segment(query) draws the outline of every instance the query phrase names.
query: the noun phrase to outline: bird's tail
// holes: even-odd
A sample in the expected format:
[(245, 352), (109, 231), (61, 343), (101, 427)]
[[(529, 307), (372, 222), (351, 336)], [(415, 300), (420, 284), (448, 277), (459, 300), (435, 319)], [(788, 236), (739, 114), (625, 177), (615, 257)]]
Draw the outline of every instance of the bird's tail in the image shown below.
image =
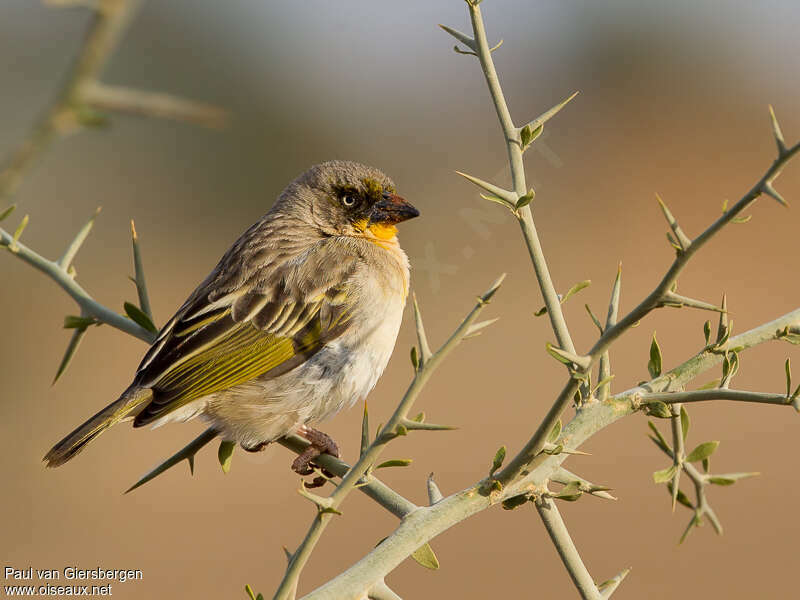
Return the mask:
[(54, 446), (43, 458), (48, 467), (57, 467), (67, 462), (77, 454), (89, 443), (111, 426), (129, 417), (133, 416), (147, 403), (152, 399), (152, 393), (150, 389), (132, 386), (122, 394), (120, 398), (103, 409), (77, 428)]

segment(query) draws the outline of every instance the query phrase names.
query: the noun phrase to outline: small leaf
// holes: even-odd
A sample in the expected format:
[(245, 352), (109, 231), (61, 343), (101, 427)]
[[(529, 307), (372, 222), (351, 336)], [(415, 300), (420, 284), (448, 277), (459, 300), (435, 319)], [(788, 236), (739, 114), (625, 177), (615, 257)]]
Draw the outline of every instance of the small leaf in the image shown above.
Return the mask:
[(393, 459), (384, 462), (380, 464), (375, 467), (377, 469), (395, 467), (404, 467), (408, 466), (412, 463), (412, 459)]
[(708, 473), (710, 468), (710, 458), (707, 457), (702, 460), (702, 466), (705, 473)]
[(129, 318), (145, 329), (153, 333), (158, 333), (157, 329), (150, 319), (140, 308), (129, 302), (125, 302), (124, 307), (125, 311)]
[(713, 389), (719, 386), (721, 380), (718, 378), (710, 381), (704, 384), (697, 388), (698, 390), (702, 390)]
[(656, 426), (652, 421), (648, 421), (648, 426), (655, 435), (655, 438), (651, 438), (661, 449), (669, 452), (670, 448), (666, 441)]
[(13, 212), (16, 208), (16, 204), (12, 204), (6, 208), (1, 212), (0, 213), (0, 221), (2, 221), (12, 214)]
[(661, 376), (662, 366), (662, 357), (660, 348), (656, 338), (656, 334), (654, 332), (650, 349), (650, 358), (648, 362), (648, 368), (651, 378), (655, 378)]
[(658, 484), (665, 483), (671, 481), (677, 469), (677, 465), (672, 465), (667, 468), (654, 472), (652, 476), (655, 483)]
[(699, 445), (695, 448), (687, 455), (685, 460), (688, 462), (698, 462), (711, 456), (715, 451), (719, 445), (719, 441), (709, 441)]
[[(679, 489), (676, 498), (677, 502), (689, 508), (693, 509), (694, 507), (691, 502), (687, 496), (683, 491)], [(671, 497), (673, 488), (671, 481), (667, 483), (667, 488)]]
[(569, 298), (584, 289), (591, 285), (591, 280), (584, 280), (573, 285), (566, 293), (561, 300), (561, 304), (565, 303)]
[(683, 440), (685, 441), (687, 437), (690, 425), (690, 421), (689, 416), (687, 412), (683, 406), (681, 406), (680, 411), (680, 416), (682, 435)]
[(535, 317), (539, 317), (547, 313), (547, 308), (548, 307), (544, 306), (537, 310), (534, 314)]
[(791, 396), (791, 385), (792, 381), (791, 374), (790, 360), (788, 357), (785, 362), (786, 384), (786, 396), (789, 397)]
[(650, 402), (645, 405), (645, 411), (647, 415), (652, 416), (659, 418), (671, 418), (672, 414), (668, 406), (664, 402), (658, 401)]
[(245, 590), (251, 600), (256, 600), (256, 597), (250, 585), (249, 584), (245, 586)]
[(515, 496), (505, 499), (502, 503), (503, 509), (508, 510), (512, 510), (528, 502), (530, 499), (526, 494), (520, 494), (522, 495)]
[(585, 304), (585, 308), (596, 327), (599, 329), (601, 336), (604, 330), (602, 325), (599, 320), (594, 314), (588, 304)]
[(580, 482), (574, 481), (568, 484), (561, 489), (560, 493), (554, 496), (554, 497), (562, 500), (571, 502), (579, 499), (582, 495), (582, 491), (580, 488)]
[(501, 446), (497, 451), (493, 459), (492, 465), (489, 474), (490, 476), (494, 474), (502, 465), (505, 459), (507, 450), (505, 446)]
[(52, 383), (55, 384), (68, 367), (86, 332), (86, 327), (75, 328), (75, 329), (61, 362), (60, 363)]
[(705, 340), (705, 344), (708, 345), (710, 342), (711, 328), (711, 324), (710, 320), (708, 320), (704, 323), (703, 328)]
[(552, 443), (556, 441), (561, 433), (562, 429), (562, 423), (560, 418), (553, 427), (548, 435), (546, 440), (548, 443)]
[(532, 200), (533, 200), (535, 196), (535, 192), (532, 187), (525, 195), (519, 197), (516, 202), (515, 209), (518, 210), (530, 204)]
[(365, 399), (362, 421), (361, 443), (360, 446), (360, 456), (364, 455), (370, 444), (369, 426), (368, 409), (366, 400)]
[(235, 442), (229, 441), (221, 441), (218, 451), (218, 459), (224, 473), (228, 473), (230, 470), (233, 453), (235, 446)]
[(536, 139), (540, 136), (543, 131), (543, 124), (538, 125), (538, 127), (532, 128), (529, 123), (520, 130), (521, 143), (523, 151)]
[(398, 436), (407, 436), (408, 432), (408, 428), (406, 426), (401, 423), (396, 426), (395, 433)]
[(439, 569), (440, 564), (430, 545), (426, 543), (415, 551), (411, 556), (418, 564), (428, 569), (435, 570)]
[(722, 486), (726, 486), (733, 485), (737, 480), (718, 476), (709, 477), (708, 481), (713, 484)]
[(491, 202), (499, 204), (507, 208), (511, 208), (514, 206), (510, 202), (500, 197), (493, 194), (485, 193), (479, 193), (480, 197)]
[(546, 447), (541, 451), (545, 454), (551, 455), (553, 456), (561, 454), (564, 450), (563, 445), (560, 444), (553, 447)]
[(412, 365), (415, 371), (416, 369), (417, 371), (419, 364), (418, 355), (416, 346), (412, 346), (410, 353), (410, 357)]
[(63, 328), (68, 329), (85, 329), (89, 326), (99, 323), (95, 318), (70, 315), (64, 317), (64, 323)]
[(24, 230), (27, 226), (29, 221), (29, 216), (27, 213), (23, 218), (18, 226), (15, 231), (13, 237), (13, 241), (15, 245), (19, 240)]

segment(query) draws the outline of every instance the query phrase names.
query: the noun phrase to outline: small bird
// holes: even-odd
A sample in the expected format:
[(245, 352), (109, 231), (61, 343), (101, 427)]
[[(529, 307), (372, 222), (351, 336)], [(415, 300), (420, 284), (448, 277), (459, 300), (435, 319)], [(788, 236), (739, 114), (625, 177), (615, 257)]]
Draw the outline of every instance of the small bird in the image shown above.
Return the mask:
[(396, 193), (393, 181), (379, 170), (355, 162), (330, 161), (312, 167), (286, 187), (272, 208), (231, 246), (210, 274), (163, 327), (137, 369), (133, 382), (118, 398), (56, 444), (43, 459), (50, 468), (64, 464), (110, 426), (132, 419), (134, 427), (185, 421), (199, 416), (210, 424), (223, 440), (237, 442), (244, 450), (255, 451), (288, 434), (297, 433), (312, 443), (291, 465), (298, 474), (312, 474), (311, 462), (325, 452), (338, 456), (338, 445), (328, 436), (310, 426), (365, 397), (380, 378), (394, 348), (409, 287), (409, 262), (396, 237), (398, 223), (419, 215), (418, 210)]

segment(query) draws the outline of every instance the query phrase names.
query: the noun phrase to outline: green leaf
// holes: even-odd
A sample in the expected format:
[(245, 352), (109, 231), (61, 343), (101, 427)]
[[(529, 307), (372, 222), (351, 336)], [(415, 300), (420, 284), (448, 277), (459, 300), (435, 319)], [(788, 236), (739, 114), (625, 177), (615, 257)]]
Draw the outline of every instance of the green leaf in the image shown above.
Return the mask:
[(124, 302), (124, 308), (126, 313), (129, 318), (145, 329), (153, 333), (158, 333), (157, 329), (150, 319), (140, 308), (129, 302)]
[(706, 457), (708, 458), (703, 459), (702, 462), (702, 466), (705, 473), (708, 473), (710, 468), (710, 458)]
[(224, 473), (228, 473), (230, 470), (232, 458), (235, 446), (235, 442), (229, 441), (221, 441), (218, 451), (218, 459)]
[(375, 467), (377, 469), (395, 467), (404, 467), (408, 466), (412, 463), (412, 459), (393, 459), (384, 462), (380, 464)]
[(413, 368), (416, 370), (418, 369), (419, 363), (417, 351), (417, 348), (413, 345), (410, 352), (410, 357)]
[(13, 238), (13, 242), (16, 243), (20, 238), (24, 230), (27, 226), (29, 221), (29, 216), (27, 213), (23, 218), (18, 226), (15, 231)]
[(479, 193), (480, 197), (486, 200), (503, 206), (506, 208), (513, 208), (510, 202), (500, 197), (493, 194), (488, 193), (484, 194), (485, 193)]
[(63, 328), (68, 329), (85, 329), (89, 326), (99, 323), (95, 318), (70, 315), (64, 317), (64, 323)]
[(645, 411), (647, 415), (652, 416), (659, 418), (671, 418), (672, 414), (668, 406), (664, 402), (658, 401), (650, 402), (645, 405)]
[(588, 304), (585, 304), (585, 308), (594, 324), (599, 329), (601, 336), (604, 330), (602, 325), (599, 320), (594, 314)]
[(712, 321), (708, 320), (704, 323), (703, 328), (705, 340), (705, 343), (707, 346), (710, 342), (711, 330), (711, 322)]
[(520, 135), (522, 148), (523, 152), (536, 139), (540, 136), (543, 131), (543, 123), (534, 128), (527, 124), (520, 131)]
[(788, 357), (785, 362), (786, 384), (786, 396), (790, 398), (791, 392), (791, 385), (792, 381), (791, 374), (790, 360)]
[(670, 451), (670, 448), (666, 441), (656, 426), (652, 421), (648, 421), (648, 426), (654, 434), (656, 436), (651, 438), (660, 448), (666, 452)]
[(535, 317), (539, 317), (547, 313), (547, 308), (548, 307), (544, 306), (537, 310), (534, 314)]
[(370, 444), (369, 424), (367, 403), (365, 399), (362, 421), (361, 443), (360, 446), (360, 456), (364, 455)]
[(555, 495), (555, 498), (570, 502), (578, 500), (581, 497), (582, 493), (579, 482), (573, 481), (568, 484), (561, 489), (559, 494)]
[(541, 451), (545, 454), (551, 455), (553, 456), (561, 454), (563, 451), (563, 445), (559, 444), (554, 447), (550, 448), (545, 448)]
[(651, 378), (655, 378), (661, 375), (662, 369), (662, 359), (661, 350), (657, 341), (655, 332), (654, 331), (650, 349), (650, 358), (648, 362), (648, 368)]
[(652, 476), (654, 481), (656, 484), (665, 483), (671, 481), (677, 469), (677, 465), (671, 465), (670, 467), (654, 472)]
[(546, 351), (557, 360), (563, 364), (568, 365), (568, 366), (573, 364), (572, 360), (564, 356), (559, 352), (560, 350), (548, 342), (546, 345)]
[[(694, 507), (691, 502), (687, 496), (683, 491), (679, 489), (676, 498), (677, 502), (689, 508), (693, 509)], [(667, 483), (667, 489), (671, 497), (673, 488), (671, 481)]]
[(699, 462), (711, 456), (716, 450), (720, 442), (718, 441), (709, 441), (699, 445), (695, 448), (687, 455), (685, 460), (688, 462)]
[(502, 503), (503, 509), (508, 510), (512, 510), (528, 502), (530, 499), (526, 494), (520, 494), (522, 495), (515, 496), (505, 499)]
[(718, 476), (709, 477), (708, 481), (713, 484), (723, 486), (733, 485), (737, 480)]
[(584, 289), (591, 285), (591, 280), (584, 280), (573, 285), (566, 293), (561, 300), (561, 304), (565, 303), (569, 298)]
[(256, 597), (250, 585), (249, 584), (245, 586), (245, 590), (251, 600), (256, 600)]
[(519, 197), (516, 202), (515, 209), (518, 210), (530, 204), (532, 200), (533, 200), (535, 196), (535, 192), (532, 187), (525, 195)]
[(687, 437), (690, 425), (690, 421), (689, 416), (684, 407), (681, 405), (680, 412), (680, 416), (682, 435), (683, 440), (685, 441)]
[(553, 427), (548, 435), (546, 440), (548, 443), (552, 443), (556, 441), (561, 433), (562, 429), (562, 423), (560, 418)]
[(80, 327), (75, 329), (69, 343), (52, 383), (55, 384), (60, 377), (65, 371), (69, 365), (83, 338), (86, 332), (86, 327)]
[(440, 564), (430, 545), (426, 543), (415, 551), (411, 556), (418, 564), (428, 569), (435, 570), (439, 569)]
[(406, 426), (401, 423), (396, 426), (395, 433), (398, 436), (407, 436), (408, 432), (408, 428)]
[(492, 465), (489, 474), (490, 476), (494, 474), (502, 465), (505, 459), (507, 450), (505, 446), (501, 446), (497, 451), (493, 459)]
[(718, 377), (704, 384), (697, 388), (698, 390), (702, 390), (713, 389), (718, 387), (721, 381)]
[(12, 204), (6, 208), (1, 212), (0, 213), (0, 221), (2, 221), (12, 214), (13, 212), (16, 208), (16, 204)]

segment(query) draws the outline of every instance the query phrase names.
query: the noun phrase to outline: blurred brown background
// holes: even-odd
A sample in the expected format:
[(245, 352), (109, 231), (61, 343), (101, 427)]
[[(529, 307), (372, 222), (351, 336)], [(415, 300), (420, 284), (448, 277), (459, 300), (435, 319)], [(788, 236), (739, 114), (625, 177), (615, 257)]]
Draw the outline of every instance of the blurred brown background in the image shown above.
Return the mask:
[[(391, 445), (385, 456), (414, 458), (412, 467), (382, 472), (384, 479), (417, 503), (425, 500), (425, 478), (432, 470), (445, 494), (483, 477), (497, 447), (520, 448), (563, 383), (563, 371), (543, 350), (553, 337), (546, 319), (531, 316), (542, 304), (516, 224), (452, 172), (456, 169), (505, 182), (503, 141), (476, 61), (452, 53), (452, 40), (434, 26), (441, 22), (468, 31), (465, 6), (459, 0), (401, 3), (361, 1), (284, 3), (177, 0), (146, 3), (105, 72), (104, 81), (173, 93), (225, 106), (235, 117), (223, 133), (165, 121), (117, 117), (108, 131), (81, 133), (57, 144), (24, 182), (11, 228), (25, 212), (32, 215), (23, 241), (48, 256), (56, 256), (99, 204), (105, 208), (77, 260), (79, 281), (100, 301), (120, 311), (124, 300), (135, 300), (127, 220), (136, 218), (156, 319), (162, 324), (240, 232), (267, 210), (283, 185), (312, 163), (331, 158), (357, 159), (385, 169), (424, 215), (402, 227), (402, 241), (414, 266), (413, 281), (432, 340), (441, 342), (499, 271), (508, 271), (507, 282), (485, 315), (502, 319), (479, 338), (465, 343), (436, 375), (418, 402), (431, 420), (460, 426), (457, 432), (412, 435)], [(791, 0), (761, 2), (487, 1), (482, 5), (491, 39), (506, 39), (495, 57), (516, 122), (536, 116), (575, 90), (582, 92), (552, 123), (525, 159), (538, 193), (533, 210), (559, 291), (584, 278), (595, 282), (565, 309), (579, 349), (589, 347), (596, 335), (582, 304), (603, 315), (618, 260), (624, 261), (622, 310), (631, 308), (656, 283), (673, 256), (653, 193), (660, 192), (691, 235), (719, 215), (723, 199), (737, 200), (775, 158), (766, 105), (774, 103), (788, 141), (800, 139), (800, 84), (798, 68), (800, 5)], [(55, 284), (11, 256), (0, 256), (0, 308), (4, 323), (0, 353), (0, 461), (3, 517), (0, 557), (4, 566), (139, 568), (145, 580), (113, 586), (116, 598), (242, 598), (245, 582), (269, 596), (285, 567), (281, 546), (296, 547), (312, 516), (312, 507), (297, 495), (288, 452), (277, 447), (257, 456), (236, 452), (231, 473), (222, 475), (212, 446), (199, 454), (193, 478), (184, 464), (128, 496), (120, 492), (195, 435), (202, 424), (173, 425), (154, 431), (117, 427), (65, 468), (46, 472), (39, 459), (55, 441), (125, 388), (145, 348), (142, 343), (107, 327), (91, 329), (65, 377), (49, 386), (70, 334), (60, 329), (63, 317), (77, 309)], [(720, 439), (712, 467), (719, 471), (761, 471), (763, 476), (710, 492), (726, 531), (719, 539), (707, 525), (676, 546), (689, 512), (671, 513), (665, 487), (652, 484), (651, 473), (667, 463), (646, 438), (646, 418), (637, 415), (605, 430), (583, 448), (593, 455), (569, 460), (568, 468), (615, 489), (618, 503), (586, 498), (562, 510), (591, 573), (600, 581), (632, 565), (618, 598), (778, 598), (790, 595), (800, 522), (795, 506), (800, 487), (796, 474), (800, 420), (790, 409), (730, 404), (691, 407), (690, 444)], [(432, 573), (407, 560), (388, 580), (404, 598), (576, 596), (533, 508), (509, 511), (490, 510), (433, 540), (442, 569)], [(713, 302), (726, 290), (738, 333), (790, 311), (800, 304), (796, 240), (800, 215), (764, 198), (754, 207), (750, 224), (729, 227), (690, 267), (680, 281), (680, 292)], [(88, 19), (83, 10), (52, 10), (26, 0), (4, 0), (0, 5), (0, 156), (14, 147), (52, 96), (81, 41)], [(359, 494), (353, 494), (319, 546), (303, 577), (301, 591), (309, 591), (353, 563), (394, 528), (395, 519)], [(656, 329), (668, 368), (702, 347), (703, 312), (662, 310), (626, 336), (613, 355), (618, 391), (645, 379), (649, 338)], [(780, 392), (786, 355), (800, 360), (795, 347), (776, 343), (744, 354), (736, 387)], [(407, 313), (394, 358), (369, 400), (374, 425), (387, 416), (412, 376), (407, 357), (414, 331)], [(361, 410), (355, 409), (325, 425), (351, 461), (357, 452)], [(789, 202), (800, 197), (800, 163), (789, 166), (777, 185)]]

